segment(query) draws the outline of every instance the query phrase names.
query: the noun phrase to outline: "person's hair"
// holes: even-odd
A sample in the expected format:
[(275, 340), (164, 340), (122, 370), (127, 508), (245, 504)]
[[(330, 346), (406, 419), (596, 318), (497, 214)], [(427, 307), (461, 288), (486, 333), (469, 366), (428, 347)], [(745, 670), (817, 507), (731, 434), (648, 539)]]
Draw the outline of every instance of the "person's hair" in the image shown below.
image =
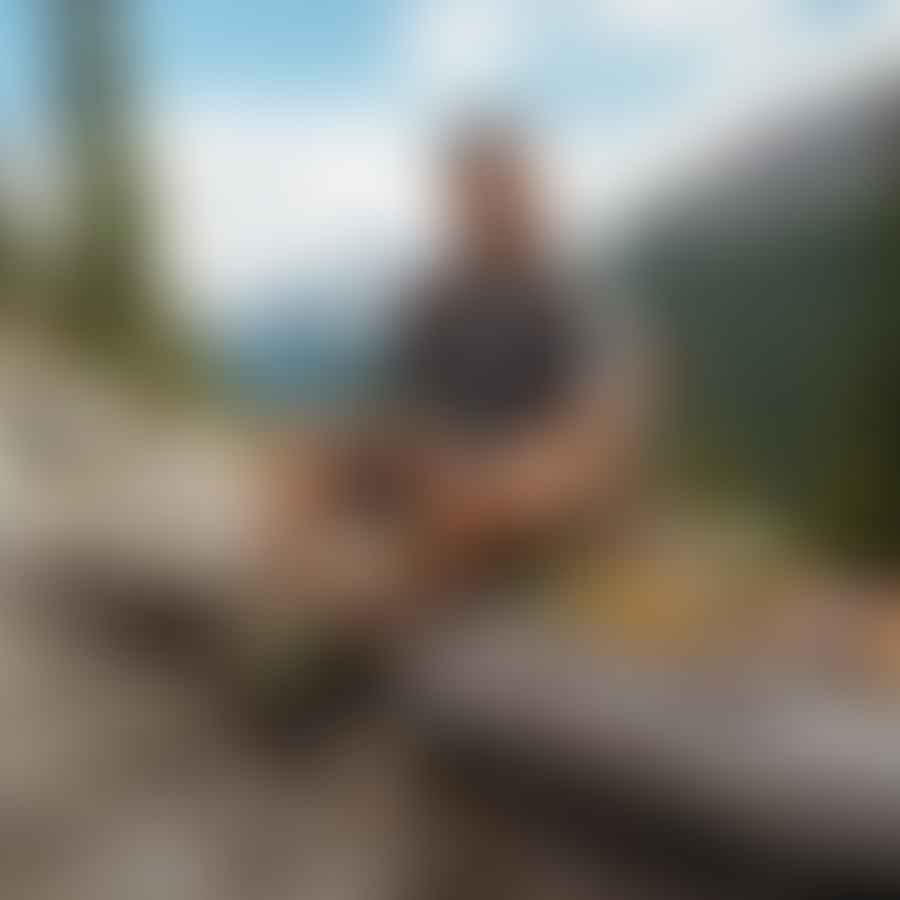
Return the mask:
[(479, 166), (483, 164), (502, 163), (520, 158), (526, 154), (529, 141), (526, 132), (518, 123), (505, 119), (494, 118), (469, 122), (459, 128), (451, 135), (446, 152), (446, 157), (449, 168), (453, 171), (465, 171)]

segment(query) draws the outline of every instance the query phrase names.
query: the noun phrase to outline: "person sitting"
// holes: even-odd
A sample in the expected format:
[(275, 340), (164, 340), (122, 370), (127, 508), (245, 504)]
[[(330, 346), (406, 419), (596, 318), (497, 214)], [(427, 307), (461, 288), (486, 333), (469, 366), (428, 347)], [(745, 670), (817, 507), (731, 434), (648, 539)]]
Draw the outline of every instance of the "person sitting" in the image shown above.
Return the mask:
[(489, 125), (465, 131), (450, 147), (446, 174), (454, 242), (448, 262), (427, 274), (399, 331), (391, 369), (419, 499), (419, 539), (423, 566), (436, 587), (474, 581), (501, 560), (522, 561), (611, 504), (613, 492), (624, 487), (642, 444), (650, 391), (646, 356), (633, 325), (622, 313), (614, 317), (609, 299), (575, 280), (556, 256), (533, 154), (525, 138), (513, 129)]

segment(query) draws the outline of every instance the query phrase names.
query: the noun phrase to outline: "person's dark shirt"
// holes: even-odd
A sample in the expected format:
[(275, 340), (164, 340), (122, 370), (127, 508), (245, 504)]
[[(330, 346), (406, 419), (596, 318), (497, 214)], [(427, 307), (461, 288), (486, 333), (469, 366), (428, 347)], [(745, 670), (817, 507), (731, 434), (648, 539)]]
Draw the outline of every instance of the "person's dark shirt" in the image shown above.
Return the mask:
[(536, 268), (525, 270), (489, 270), (472, 268), (434, 279), (416, 299), (416, 307), (402, 337), (399, 364), (400, 387), (414, 413), (452, 429), (481, 433), (516, 427), (535, 419), (563, 402), (570, 387), (575, 383), (583, 362), (585, 336), (577, 321), (565, 286), (551, 274)]

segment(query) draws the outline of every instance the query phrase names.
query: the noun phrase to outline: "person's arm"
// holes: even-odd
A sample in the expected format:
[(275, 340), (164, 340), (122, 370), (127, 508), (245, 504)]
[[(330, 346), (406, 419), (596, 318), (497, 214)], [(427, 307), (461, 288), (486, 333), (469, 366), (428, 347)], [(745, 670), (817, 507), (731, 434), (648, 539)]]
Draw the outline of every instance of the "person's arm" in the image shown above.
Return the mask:
[(574, 406), (574, 418), (582, 424), (580, 429), (589, 435), (589, 478), (593, 495), (602, 500), (612, 501), (613, 496), (629, 489), (644, 470), (648, 447), (652, 445), (652, 435), (659, 423), (662, 387), (661, 370), (663, 355), (658, 334), (634, 301), (621, 300), (607, 305), (600, 327), (604, 334), (605, 358), (596, 370), (588, 373)]
[(586, 358), (581, 377), (574, 383), (567, 396), (496, 460), (495, 469), (486, 476), (511, 527), (554, 529), (579, 513), (600, 512), (618, 502), (640, 476), (645, 450), (655, 418), (655, 407), (658, 400), (656, 354), (649, 330), (639, 321), (635, 309), (609, 306), (598, 314), (598, 334), (589, 334), (582, 351)]

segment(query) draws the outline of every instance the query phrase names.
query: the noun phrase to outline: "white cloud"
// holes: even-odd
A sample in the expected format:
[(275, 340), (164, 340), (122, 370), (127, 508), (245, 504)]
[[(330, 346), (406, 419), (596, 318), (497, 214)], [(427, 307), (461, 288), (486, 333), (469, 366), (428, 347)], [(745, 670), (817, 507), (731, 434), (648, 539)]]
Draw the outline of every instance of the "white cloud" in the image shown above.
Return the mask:
[(650, 36), (660, 36), (674, 39), (681, 38), (701, 40), (710, 35), (730, 32), (771, 17), (773, 3), (769, 0), (583, 0), (583, 5), (599, 29), (623, 30)]
[(166, 232), (175, 273), (182, 285), (203, 304), (212, 304), (218, 316), (224, 303), (242, 304), (278, 276), (315, 279), (331, 273), (338, 277), (346, 268), (377, 255), (390, 256), (429, 238), (428, 192), (422, 178), (421, 161), (409, 131), (397, 123), (360, 112), (316, 112), (287, 106), (264, 109), (228, 108), (184, 108), (161, 119), (159, 134), (161, 208), (167, 220)]
[(412, 88), (433, 102), (446, 107), (489, 99), (505, 90), (523, 70), (534, 47), (536, 21), (532, 3), (526, 0), (425, 0), (418, 5), (399, 35), (397, 50), (403, 62), (402, 69)]

